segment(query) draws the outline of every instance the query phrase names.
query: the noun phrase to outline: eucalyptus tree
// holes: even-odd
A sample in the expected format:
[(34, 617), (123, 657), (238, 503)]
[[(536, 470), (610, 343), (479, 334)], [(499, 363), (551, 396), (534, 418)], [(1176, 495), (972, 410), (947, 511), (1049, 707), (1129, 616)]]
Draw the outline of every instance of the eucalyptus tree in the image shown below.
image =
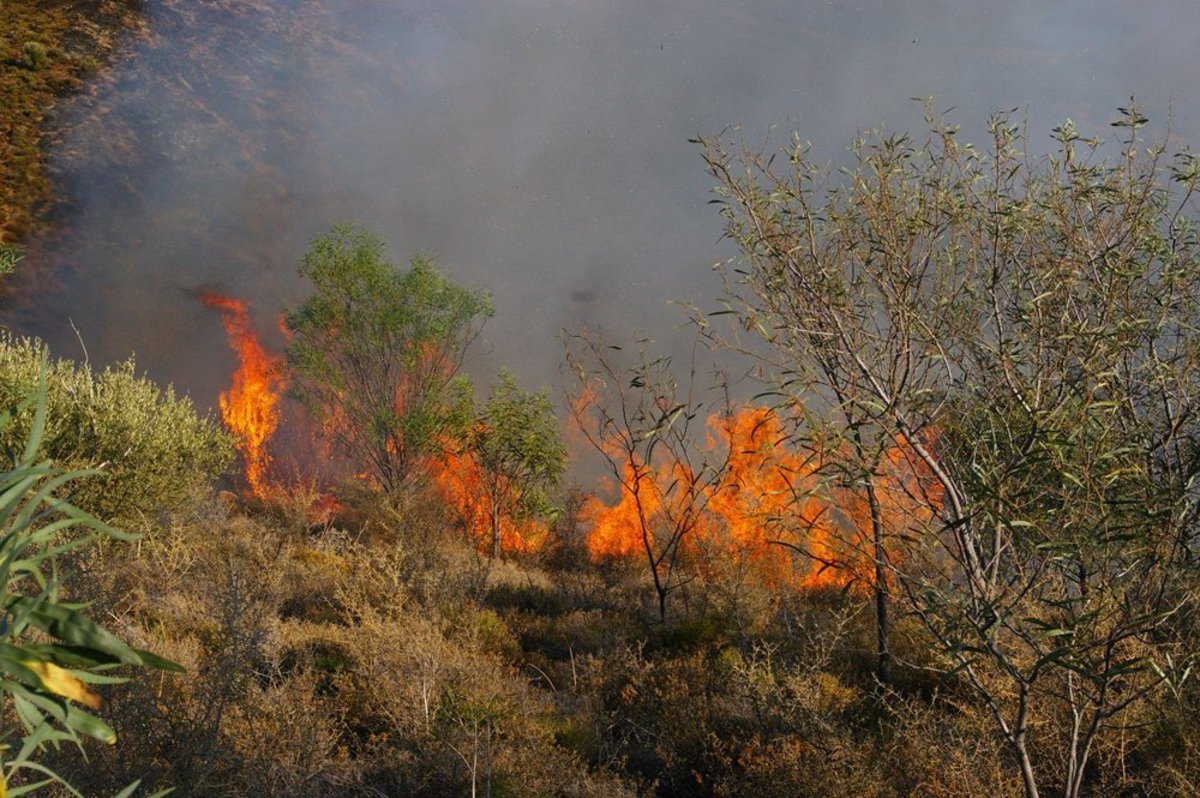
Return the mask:
[[(930, 112), (926, 138), (871, 133), (853, 142), (854, 166), (832, 178), (797, 137), (781, 153), (767, 153), (718, 139), (701, 140), (729, 237), (741, 251), (726, 267), (727, 309), (741, 322), (729, 331), (700, 316), (708, 335), (755, 354), (781, 400), (803, 410), (795, 435), (820, 448), (829, 484), (861, 491), (872, 509), (881, 677), (888, 674), (887, 612), (892, 608), (918, 621), (940, 656), (931, 666), (972, 690), (1009, 746), (1029, 798), (1051, 790), (1071, 798), (1083, 793), (1093, 747), (1129, 708), (1186, 678), (1188, 664), (1172, 630), (1182, 610), (1196, 607), (1197, 488), (1200, 459), (1200, 245), (1194, 213), (1198, 159), (1142, 139), (1147, 120), (1132, 107), (1121, 111), (1116, 145), (1082, 137), (1070, 120), (1054, 129), (1052, 154), (1034, 158), (1027, 133), (1004, 113), (991, 118), (987, 146), (965, 144), (958, 130)], [(890, 490), (921, 510), (890, 521), (880, 506)], [(890, 478), (881, 455), (890, 448), (898, 453), (909, 478)]]
[(704, 445), (710, 412), (727, 419), (732, 409), (723, 379), (717, 374), (715, 399), (703, 395), (694, 357), (681, 378), (669, 356), (652, 354), (652, 341), (639, 340), (630, 357), (597, 334), (581, 331), (566, 337), (567, 362), (575, 379), (570, 398), (573, 419), (588, 444), (600, 455), (616, 490), (623, 529), (613, 530), (621, 553), (643, 557), (656, 594), (660, 621), (666, 621), (668, 597), (696, 577), (687, 566), (688, 554), (699, 546), (707, 509), (727, 473), (731, 454), (728, 447), (718, 450)]
[(503, 518), (524, 519), (553, 514), (550, 493), (559, 487), (566, 463), (566, 451), (559, 434), (557, 418), (547, 392), (528, 393), (518, 387), (511, 373), (504, 371), (480, 411), (467, 441), (468, 451), (479, 466), (488, 508), (487, 516), (490, 528), (492, 557), (501, 555), (501, 526)]
[(314, 241), (299, 271), (312, 282), (316, 293), (285, 316), (291, 340), (286, 353), (292, 393), (312, 414), (335, 449), (370, 476), (387, 492), (395, 491), (450, 434), (459, 434), (469, 418), (469, 388), (459, 374), (467, 349), (492, 311), (490, 296), (455, 285), (428, 258), (414, 258), (408, 271), (401, 272), (385, 259), (382, 241), (360, 228), (339, 226)]

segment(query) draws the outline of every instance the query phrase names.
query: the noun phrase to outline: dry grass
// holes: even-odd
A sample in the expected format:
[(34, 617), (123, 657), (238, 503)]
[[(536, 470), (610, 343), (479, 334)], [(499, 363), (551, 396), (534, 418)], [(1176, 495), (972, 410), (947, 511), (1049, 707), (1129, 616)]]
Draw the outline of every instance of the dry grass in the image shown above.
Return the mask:
[(140, 0), (77, 0), (73, 2), (41, 2), (37, 0), (3, 0), (0, 4), (0, 121), (0, 244), (13, 243), (33, 232), (51, 198), (51, 185), (46, 171), (45, 146), (51, 137), (55, 106), (114, 56), (124, 33), (138, 30), (142, 24)]

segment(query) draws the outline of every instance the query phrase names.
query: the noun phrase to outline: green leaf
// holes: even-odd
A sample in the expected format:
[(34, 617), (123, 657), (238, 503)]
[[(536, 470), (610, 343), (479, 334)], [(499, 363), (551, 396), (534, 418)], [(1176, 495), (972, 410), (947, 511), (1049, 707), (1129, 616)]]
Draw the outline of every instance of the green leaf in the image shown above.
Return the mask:
[(114, 635), (96, 624), (78, 612), (50, 602), (24, 597), (15, 597), (9, 601), (8, 610), (25, 618), (31, 624), (64, 642), (109, 655), (126, 664), (141, 665), (143, 661), (137, 652)]
[(116, 734), (104, 721), (62, 700), (40, 695), (34, 694), (28, 697), (30, 701), (60, 721), (65, 727), (108, 744), (116, 743)]
[(186, 668), (179, 664), (148, 651), (135, 648), (134, 651), (141, 660), (144, 666), (157, 669), (178, 673), (187, 673)]
[(140, 786), (142, 780), (138, 779), (113, 796), (113, 798), (130, 798)]
[(1061, 471), (1060, 474), (1066, 480), (1072, 483), (1081, 489), (1085, 487), (1083, 482), (1078, 477), (1071, 473), (1066, 471)]

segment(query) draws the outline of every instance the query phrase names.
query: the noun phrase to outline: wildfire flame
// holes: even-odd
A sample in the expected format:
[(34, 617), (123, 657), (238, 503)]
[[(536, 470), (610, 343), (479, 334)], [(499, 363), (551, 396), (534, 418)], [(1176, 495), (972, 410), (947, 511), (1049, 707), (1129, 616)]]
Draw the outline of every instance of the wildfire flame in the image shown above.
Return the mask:
[(219, 395), (219, 405), (223, 421), (235, 437), (237, 447), (244, 461), (246, 481), (251, 491), (260, 498), (265, 494), (267, 470), (271, 460), (267, 446), (279, 423), (277, 407), (284, 385), (280, 369), (281, 359), (265, 350), (255, 334), (248, 315), (246, 301), (207, 292), (200, 297), (205, 305), (221, 311), (223, 324), (230, 346), (238, 356), (239, 366), (233, 376), (231, 388)]
[(547, 528), (545, 523), (531, 518), (517, 518), (494, 504), (483, 469), (470, 452), (455, 451), (448, 447), (445, 453), (430, 460), (428, 467), (432, 482), (438, 494), (450, 509), (469, 538), (484, 552), (491, 546), (493, 522), (498, 525), (501, 549), (510, 553), (527, 553), (539, 550), (546, 540)]
[[(680, 537), (680, 552), (690, 552), (694, 544), (704, 537), (707, 516), (693, 513), (693, 495), (677, 486), (695, 484), (690, 475), (680, 466), (653, 469), (642, 464), (626, 462), (616, 501), (610, 505), (597, 496), (591, 497), (582, 508), (581, 517), (593, 525), (587, 541), (589, 552), (594, 560), (646, 557), (647, 537), (651, 548), (658, 552), (686, 524), (691, 530)], [(612, 489), (612, 480), (607, 480), (606, 486)]]
[[(584, 503), (579, 517), (592, 528), (586, 542), (592, 559), (642, 559), (674, 538), (677, 556), (703, 569), (733, 566), (751, 572), (772, 588), (868, 588), (875, 579), (869, 504), (862, 490), (820, 484), (821, 453), (800, 452), (788, 445), (782, 419), (770, 408), (744, 407), (731, 414), (709, 417), (707, 449), (728, 456), (721, 479), (702, 484), (680, 464), (658, 465), (626, 461), (621, 481), (604, 486), (611, 502), (595, 495)], [(219, 395), (220, 412), (244, 461), (247, 486), (256, 497), (268, 498), (267, 474), (272, 460), (268, 445), (279, 424), (279, 404), (286, 380), (281, 369), (282, 359), (264, 349), (252, 327), (245, 301), (208, 292), (200, 297), (207, 306), (220, 310), (228, 341), (240, 360), (229, 389)], [(438, 494), (455, 515), (464, 532), (485, 550), (497, 528), (504, 552), (536, 552), (548, 538), (545, 522), (515, 517), (500, 507), (484, 471), (471, 452), (446, 441), (442, 453), (422, 463)], [(898, 438), (883, 455), (876, 492), (884, 526), (894, 536), (927, 522), (941, 500), (908, 442)], [(322, 493), (314, 501), (313, 516), (330, 517), (342, 508)], [(323, 439), (346, 423), (340, 408), (333, 408)], [(398, 413), (409, 403), (407, 378), (396, 391)], [(903, 560), (903, 548), (893, 543), (887, 554), (892, 563)], [(434, 352), (417, 367), (445, 368)], [(585, 406), (596, 399), (590, 388), (577, 401)]]
[[(733, 565), (751, 571), (770, 586), (800, 589), (869, 587), (875, 578), (869, 505), (860, 490), (821, 487), (818, 474), (822, 464), (819, 453), (800, 454), (788, 446), (780, 418), (770, 409), (748, 407), (729, 415), (709, 418), (709, 449), (728, 451), (728, 465), (722, 479), (694, 504), (701, 507), (678, 551), (703, 566)], [(687, 475), (673, 469), (627, 464), (621, 485), (607, 484), (607, 494), (617, 493), (611, 503), (594, 496), (584, 506), (582, 515), (592, 526), (587, 545), (594, 560), (645, 557), (644, 531), (653, 540), (658, 527), (688, 510), (680, 504), (693, 498), (672, 491), (669, 486), (688, 483)], [(895, 532), (908, 531), (928, 517), (939, 498), (927, 485), (907, 443), (898, 440), (885, 454), (878, 493), (885, 528)], [(887, 555), (894, 563), (904, 555), (896, 546)]]
[[(719, 556), (749, 565), (767, 583), (775, 587), (787, 586), (811, 588), (847, 585), (855, 576), (845, 568), (851, 559), (841, 548), (825, 502), (812, 495), (820, 460), (814, 453), (804, 457), (785, 444), (786, 435), (778, 415), (769, 409), (749, 407), (726, 418), (709, 418), (709, 425), (714, 435), (709, 447), (727, 446), (729, 453), (728, 471), (708, 505), (726, 542)], [(807, 551), (811, 562), (798, 564), (794, 552), (780, 541), (798, 544)]]

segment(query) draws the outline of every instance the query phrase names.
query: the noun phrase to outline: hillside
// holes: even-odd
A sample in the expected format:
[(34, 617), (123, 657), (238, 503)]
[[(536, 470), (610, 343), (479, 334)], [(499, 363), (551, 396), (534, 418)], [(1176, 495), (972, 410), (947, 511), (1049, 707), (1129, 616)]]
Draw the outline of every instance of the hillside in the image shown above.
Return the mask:
[(33, 232), (50, 200), (52, 190), (47, 172), (46, 145), (55, 134), (53, 120), (57, 104), (98, 73), (118, 52), (124, 38), (141, 28), (140, 0), (57, 0), (51, 3), (34, 0), (4, 0), (0, 7), (0, 104), (4, 111), (0, 116), (0, 244), (10, 244)]

